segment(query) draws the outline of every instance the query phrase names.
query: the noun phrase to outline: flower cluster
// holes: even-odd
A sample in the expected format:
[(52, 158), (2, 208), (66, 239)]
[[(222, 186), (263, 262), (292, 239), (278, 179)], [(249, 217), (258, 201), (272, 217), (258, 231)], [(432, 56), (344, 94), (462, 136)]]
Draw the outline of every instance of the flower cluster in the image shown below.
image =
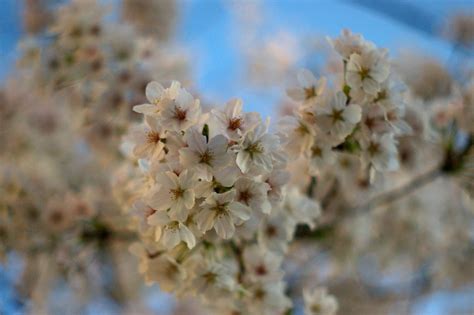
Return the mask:
[(361, 158), (363, 171), (368, 174), (372, 169), (379, 172), (392, 171), (399, 167), (396, 137), (410, 132), (411, 128), (403, 119), (405, 107), (402, 96), (403, 89), (401, 84), (390, 71), (390, 64), (385, 50), (377, 49), (374, 44), (365, 40), (359, 35), (355, 35), (346, 30), (339, 38), (330, 41), (342, 59), (343, 68), (338, 82), (330, 82), (325, 76), (318, 79), (308, 70), (301, 70), (298, 74), (299, 86), (288, 89), (288, 95), (300, 104), (293, 116), (286, 117), (281, 121), (282, 132), (289, 153), (295, 157), (302, 157), (309, 165), (309, 169), (312, 175), (318, 175), (326, 168), (334, 164), (342, 154), (349, 154)]
[(318, 205), (295, 190), (284, 190), (290, 175), (285, 170), (287, 159), (278, 136), (268, 131), (268, 121), (263, 121), (257, 113), (242, 112), (242, 100), (232, 99), (222, 109), (216, 108), (204, 114), (199, 102), (175, 80), (167, 89), (156, 82), (149, 83), (145, 91), (149, 103), (133, 107), (135, 111), (144, 115), (144, 123), (134, 127), (125, 139), (124, 146), (138, 162), (143, 173), (142, 185), (138, 186), (132, 212), (137, 219), (137, 226), (142, 242), (133, 246), (132, 251), (141, 258), (141, 271), (149, 283), (157, 282), (161, 289), (179, 294), (195, 293), (215, 308), (229, 311), (229, 304), (232, 310), (252, 314), (272, 314), (290, 309), (291, 303), (284, 293), (282, 261), (297, 224), (306, 223), (313, 227), (319, 212)]
[[(149, 80), (168, 80), (172, 78), (187, 79), (187, 63), (185, 55), (165, 40), (160, 41), (148, 35), (141, 35), (127, 20), (123, 21), (110, 20), (111, 8), (102, 5), (96, 0), (75, 0), (58, 7), (48, 29), (49, 41), (45, 42), (38, 38), (28, 38), (22, 43), (21, 72), (25, 78), (25, 83), (48, 93), (61, 93), (71, 107), (77, 110), (74, 117), (91, 147), (100, 152), (109, 155), (117, 149), (120, 137), (130, 121), (139, 117), (131, 111), (132, 104), (144, 101), (143, 91)], [(171, 27), (169, 19), (154, 20), (156, 27), (169, 32)], [(139, 7), (134, 14), (141, 12)], [(171, 19), (173, 14), (167, 14)]]
[(338, 304), (335, 298), (327, 293), (327, 290), (324, 288), (317, 288), (311, 291), (305, 290), (303, 294), (305, 303), (305, 315), (332, 315), (336, 313), (338, 309)]

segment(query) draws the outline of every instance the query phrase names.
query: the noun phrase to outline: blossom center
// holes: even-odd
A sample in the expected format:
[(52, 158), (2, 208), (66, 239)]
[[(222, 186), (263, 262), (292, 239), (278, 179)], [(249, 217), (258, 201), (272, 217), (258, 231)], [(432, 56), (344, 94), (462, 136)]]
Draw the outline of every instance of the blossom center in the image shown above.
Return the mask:
[(217, 275), (215, 273), (208, 271), (210, 272), (207, 272), (202, 276), (206, 282), (206, 283), (210, 284), (211, 283), (215, 283), (217, 278)]
[(254, 295), (257, 300), (263, 300), (265, 297), (266, 293), (263, 289), (259, 288), (255, 291)]
[(149, 143), (153, 143), (157, 144), (160, 140), (161, 138), (159, 133), (155, 131), (151, 131), (147, 133), (147, 142)]
[(322, 151), (320, 147), (314, 146), (316, 147), (312, 147), (311, 152), (312, 150), (312, 155), (315, 156), (321, 157), (322, 155)]
[(178, 229), (179, 225), (180, 224), (176, 221), (172, 222), (171, 222), (165, 226), (165, 229), (168, 230), (174, 231)]
[(170, 192), (172, 196), (173, 199), (176, 200), (177, 200), (177, 199), (182, 197), (185, 191), (185, 190), (180, 187), (179, 187), (175, 189), (171, 189)]
[(369, 77), (370, 69), (362, 67), (360, 71), (359, 70), (359, 74), (362, 80), (363, 80)]
[(316, 314), (319, 314), (321, 311), (321, 306), (318, 304), (312, 304), (311, 307), (311, 311)]
[(178, 106), (176, 106), (175, 109), (175, 113), (174, 118), (180, 121), (182, 121), (186, 119), (187, 115), (187, 110), (185, 110)]
[(367, 117), (365, 120), (365, 124), (369, 130), (373, 130), (373, 129), (375, 126), (375, 120), (376, 119)]
[(201, 155), (200, 159), (200, 163), (201, 163), (205, 164), (210, 165), (213, 159), (213, 156), (211, 151), (207, 150)]
[(374, 101), (375, 102), (376, 102), (387, 99), (388, 98), (387, 91), (385, 90), (383, 90), (379, 92), (378, 93)]
[(263, 153), (263, 148), (260, 143), (261, 142), (254, 142), (256, 143), (252, 143), (244, 150), (247, 152), (253, 157), (254, 154), (259, 154)]
[(272, 237), (276, 236), (277, 234), (277, 230), (275, 226), (271, 225), (269, 225), (266, 230), (266, 232), (267, 236)]
[(307, 126), (304, 124), (300, 122), (297, 128), (296, 127), (296, 131), (300, 134), (305, 135), (305, 134), (309, 134), (310, 132)]
[(267, 270), (265, 266), (262, 264), (258, 265), (255, 269), (255, 273), (260, 276), (262, 276), (266, 274), (267, 274)]
[(343, 117), (342, 113), (343, 115), (344, 110), (338, 110), (334, 109), (331, 116), (334, 124), (335, 122), (340, 121), (344, 121)]
[(242, 118), (238, 117), (230, 119), (228, 125), (228, 129), (234, 131), (240, 128), (242, 124)]
[(397, 118), (397, 114), (393, 111), (391, 111), (387, 113), (387, 120), (390, 121), (396, 121), (398, 117)]
[(51, 213), (50, 218), (50, 219), (53, 224), (60, 224), (62, 222), (64, 218), (63, 214), (59, 211), (55, 211)]
[(154, 209), (150, 207), (146, 207), (148, 208), (145, 211), (145, 217), (147, 218), (155, 213), (156, 213), (157, 210)]
[(315, 86), (310, 86), (312, 87), (304, 88), (303, 88), (305, 95), (305, 97), (307, 100), (316, 96), (316, 91)]
[(179, 272), (179, 270), (177, 266), (171, 263), (169, 263), (165, 268), (165, 274), (170, 276), (171, 277)]
[(252, 198), (252, 193), (248, 190), (244, 190), (246, 191), (242, 191), (239, 193), (239, 197), (238, 200), (241, 202), (246, 203), (244, 204), (248, 205), (251, 198)]
[(378, 143), (371, 142), (368, 147), (368, 149), (367, 149), (370, 155), (373, 156), (379, 153), (380, 151), (380, 144)]
[(222, 215), (226, 213), (227, 211), (227, 207), (228, 203), (225, 203), (221, 204), (217, 204), (211, 209), (217, 212), (217, 215)]

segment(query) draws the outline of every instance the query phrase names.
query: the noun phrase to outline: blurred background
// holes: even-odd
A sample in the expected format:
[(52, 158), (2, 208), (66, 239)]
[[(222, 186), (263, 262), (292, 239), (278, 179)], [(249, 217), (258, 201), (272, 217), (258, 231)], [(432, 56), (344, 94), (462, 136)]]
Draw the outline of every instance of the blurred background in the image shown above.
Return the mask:
[[(110, 46), (120, 54), (123, 39), (132, 40), (144, 35), (159, 43), (158, 57), (151, 58), (147, 67), (159, 69), (159, 78), (166, 82), (176, 78), (200, 97), (205, 105), (220, 105), (232, 97), (242, 97), (246, 110), (259, 112), (264, 116), (278, 117), (288, 101), (285, 95), (286, 87), (294, 82), (295, 72), (302, 67), (309, 68), (317, 74), (331, 68), (331, 52), (325, 36), (336, 37), (344, 27), (361, 34), (378, 46), (387, 48), (409, 87), (424, 101), (438, 100), (451, 93), (444, 80), (463, 86), (472, 78), (474, 62), (474, 1), (470, 0), (280, 0), (258, 1), (181, 0), (145, 1), (98, 0), (106, 9), (105, 20), (112, 25), (129, 24), (134, 32), (124, 29)], [(340, 300), (343, 314), (415, 314), (419, 315), (474, 314), (473, 222), (471, 213), (468, 220), (452, 221), (449, 225), (449, 237), (431, 238), (442, 244), (443, 249), (463, 246), (459, 264), (453, 264), (447, 250), (442, 252), (444, 267), (442, 280), (434, 277), (430, 270), (433, 258), (425, 254), (431, 250), (423, 240), (408, 237), (397, 244), (385, 244), (383, 238), (378, 238), (361, 253), (344, 252), (344, 262), (351, 254), (351, 275), (343, 280), (328, 280), (329, 287)], [(49, 88), (76, 86), (91, 74), (65, 79), (55, 74), (53, 67), (43, 69), (35, 56), (35, 48), (52, 56), (69, 44), (57, 44), (50, 31), (61, 32), (68, 27), (68, 15), (63, 13), (63, 19), (53, 18), (59, 7), (70, 2), (59, 0), (0, 0), (0, 79), (4, 103), (29, 104), (31, 108), (18, 110), (21, 117), (30, 117), (29, 123), (37, 120), (49, 130), (49, 118), (32, 111), (31, 106), (43, 102), (41, 93), (28, 95), (30, 84), (44, 83)], [(68, 173), (81, 178), (78, 182), (92, 189), (107, 181), (104, 174), (94, 172), (94, 184), (79, 176), (78, 163), (89, 172), (99, 168), (106, 173), (102, 162), (115, 169), (120, 163), (101, 151), (107, 146), (116, 147), (126, 121), (133, 120), (129, 109), (141, 99), (134, 94), (143, 93), (143, 82), (155, 76), (147, 73), (131, 80), (127, 76), (133, 67), (114, 60), (118, 66), (112, 81), (127, 90), (117, 103), (125, 97), (127, 105), (120, 111), (120, 123), (112, 126), (94, 119), (108, 111), (106, 105), (89, 117), (87, 112), (80, 122), (71, 121), (71, 125), (86, 125), (78, 145), (67, 149), (67, 156), (37, 165), (44, 169), (60, 164), (64, 165), (86, 147), (95, 150), (92, 166), (75, 161), (55, 173), (18, 176), (18, 183), (52, 181)], [(0, 314), (24, 314), (31, 303), (21, 295), (26, 292), (30, 299), (45, 302), (48, 298), (31, 288), (20, 288), (19, 282), (29, 283), (23, 270), (31, 268), (30, 278), (39, 272), (36, 265), (48, 265), (48, 261), (32, 256), (22, 257), (25, 246), (11, 245), (25, 226), (8, 223), (9, 234), (0, 234), (5, 244), (4, 266), (0, 265)], [(114, 298), (94, 298), (84, 306), (64, 310), (60, 304), (70, 299), (72, 294), (61, 281), (56, 281), (54, 294), (61, 303), (51, 302), (50, 312), (56, 314), (118, 314), (193, 314), (193, 302), (180, 307), (171, 296), (160, 293), (157, 288), (143, 289), (138, 285), (124, 290), (140, 292), (140, 301), (124, 310)], [(7, 131), (6, 122), (11, 112), (7, 105), (0, 112), (0, 126), (2, 138), (2, 196), (4, 204), (12, 204), (7, 186), (10, 170), (19, 166), (15, 159), (20, 142), (50, 143), (53, 136), (47, 133), (43, 140), (29, 139), (31, 132), (21, 133), (21, 142), (12, 137), (20, 123)], [(459, 207), (460, 196), (442, 183), (421, 193), (421, 198), (433, 208), (431, 197), (445, 188), (445, 200), (456, 199), (445, 208)], [(390, 247), (400, 264), (386, 272), (375, 267), (371, 251), (384, 253)], [(33, 155), (25, 158), (24, 164), (30, 167), (38, 155), (50, 157), (59, 147), (53, 146), (47, 153), (36, 147)], [(329, 253), (323, 250), (307, 261), (316, 266), (327, 266)], [(59, 126), (67, 125), (74, 109), (59, 113)], [(440, 226), (427, 224), (415, 233), (419, 238)], [(148, 58), (147, 41), (138, 44), (143, 61)], [(96, 88), (114, 100), (117, 96), (104, 85)], [(112, 256), (121, 261), (118, 253), (127, 251), (124, 244), (115, 244), (117, 253)], [(96, 195), (81, 191), (91, 203), (100, 204)], [(351, 243), (339, 235), (337, 246), (351, 247)], [(52, 189), (61, 198), (61, 186), (66, 185), (59, 180)], [(386, 232), (399, 236), (407, 233), (404, 227)], [(96, 94), (95, 87), (81, 86), (89, 96)], [(21, 190), (14, 202), (29, 200)], [(108, 273), (110, 268), (98, 268), (91, 275)], [(452, 231), (462, 229), (468, 235), (461, 239)], [(90, 101), (76, 94), (74, 103)], [(105, 144), (98, 134), (113, 138)], [(157, 3), (151, 10), (143, 10), (146, 4)], [(323, 280), (325, 271), (321, 267), (317, 274)], [(101, 226), (94, 225), (92, 234), (97, 233)], [(416, 259), (416, 267), (405, 267)], [(107, 261), (106, 266), (123, 264)], [(50, 191), (46, 189), (41, 196), (49, 196)], [(421, 246), (405, 248), (415, 242)], [(404, 278), (407, 268), (413, 272)], [(51, 58), (45, 63), (54, 67)], [(64, 146), (61, 139), (55, 145)], [(385, 225), (387, 218), (379, 218)], [(106, 286), (115, 286), (105, 281)]]

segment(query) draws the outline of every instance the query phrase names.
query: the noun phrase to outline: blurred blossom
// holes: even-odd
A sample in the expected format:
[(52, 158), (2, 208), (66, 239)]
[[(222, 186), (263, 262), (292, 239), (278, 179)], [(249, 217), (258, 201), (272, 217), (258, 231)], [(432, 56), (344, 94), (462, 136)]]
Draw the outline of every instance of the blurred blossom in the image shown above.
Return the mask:
[(427, 56), (407, 53), (401, 56), (396, 64), (399, 71), (405, 82), (414, 94), (424, 100), (429, 101), (439, 97), (449, 97), (451, 94), (453, 86), (453, 79), (449, 73), (439, 61)]
[(36, 34), (44, 30), (51, 23), (52, 19), (52, 14), (51, 10), (48, 6), (52, 4), (53, 1), (49, 0), (26, 0), (24, 2), (23, 21), (23, 25), (26, 32), (30, 34)]
[(291, 69), (295, 64), (299, 57), (299, 53), (298, 41), (290, 34), (282, 32), (274, 35), (266, 40), (258, 43), (252, 43), (247, 47), (244, 48), (248, 59), (247, 78), (254, 84), (266, 86), (276, 84), (275, 80), (279, 78), (285, 78)]
[(462, 46), (466, 48), (473, 48), (474, 42), (474, 15), (470, 12), (459, 12), (459, 13), (451, 15), (448, 19), (446, 23), (445, 28), (443, 31), (444, 35), (456, 45)]
[(122, 18), (127, 22), (134, 26), (140, 34), (156, 36), (161, 40), (165, 40), (169, 38), (175, 26), (175, 22), (177, 14), (176, 2), (173, 0), (122, 0)]

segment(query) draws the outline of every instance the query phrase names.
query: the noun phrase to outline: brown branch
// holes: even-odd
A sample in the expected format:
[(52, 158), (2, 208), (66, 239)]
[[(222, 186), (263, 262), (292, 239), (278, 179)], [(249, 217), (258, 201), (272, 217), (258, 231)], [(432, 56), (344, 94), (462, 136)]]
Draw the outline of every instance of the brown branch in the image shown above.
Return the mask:
[(372, 208), (377, 207), (381, 205), (391, 203), (415, 191), (432, 182), (439, 177), (444, 173), (442, 167), (438, 166), (433, 169), (419, 176), (414, 178), (404, 185), (395, 189), (381, 194), (368, 201), (366, 204), (356, 207), (357, 212), (368, 210)]

